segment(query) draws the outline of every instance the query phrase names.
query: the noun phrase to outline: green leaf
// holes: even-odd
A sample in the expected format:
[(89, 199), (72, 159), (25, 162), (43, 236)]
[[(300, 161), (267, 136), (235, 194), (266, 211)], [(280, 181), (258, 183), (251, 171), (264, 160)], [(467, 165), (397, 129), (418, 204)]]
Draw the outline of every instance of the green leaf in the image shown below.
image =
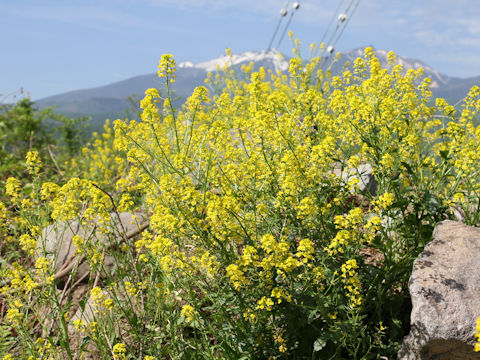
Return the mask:
[(90, 343), (91, 339), (89, 336), (87, 336), (83, 338), (82, 344), (81, 344), (79, 349), (80, 351), (80, 353), (84, 350), (86, 346)]
[(442, 207), (442, 203), (440, 199), (436, 196), (435, 195), (428, 192), (426, 192), (423, 197), (421, 205), (421, 208), (425, 209), (427, 211), (431, 214), (435, 214)]
[(415, 174), (411, 166), (409, 166), (411, 165), (403, 161), (401, 163), (405, 168), (408, 173), (413, 176), (415, 176)]
[(314, 352), (317, 352), (321, 350), (326, 346), (327, 340), (328, 340), (326, 336), (322, 336), (316, 339), (313, 345)]
[(449, 159), (448, 155), (449, 151), (447, 150), (441, 150), (440, 153), (441, 158), (445, 160), (448, 160)]
[(318, 312), (317, 310), (313, 310), (309, 312), (308, 316), (307, 323), (310, 324), (314, 321), (317, 316)]

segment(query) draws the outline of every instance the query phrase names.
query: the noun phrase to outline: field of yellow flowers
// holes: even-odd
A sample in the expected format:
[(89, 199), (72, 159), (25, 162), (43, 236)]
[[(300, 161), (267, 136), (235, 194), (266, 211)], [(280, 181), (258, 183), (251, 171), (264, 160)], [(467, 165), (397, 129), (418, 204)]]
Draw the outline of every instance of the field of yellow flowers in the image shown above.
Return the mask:
[[(468, 224), (480, 225), (480, 127), (474, 124), (480, 108), (480, 90), (475, 86), (458, 108), (441, 99), (432, 100), (428, 78), (423, 79), (421, 69), (404, 71), (390, 52), (388, 68), (382, 69), (371, 48), (367, 48), (363, 58), (359, 58), (338, 77), (320, 69), (320, 57), (305, 63), (298, 54), (290, 60), (289, 76), (245, 67), (240, 74), (225, 67), (220, 75), (210, 77), (205, 87), (198, 87), (180, 110), (172, 106), (171, 84), (175, 81), (175, 59), (170, 55), (162, 56), (157, 73), (166, 85), (166, 94), (148, 88), (141, 103), (141, 121), (117, 120), (79, 154), (68, 161), (58, 179), (45, 178), (41, 156), (32, 150), (25, 160), (26, 174), (23, 178), (8, 177), (0, 206), (0, 236), (2, 240), (0, 358), (7, 359), (361, 359), (394, 358), (403, 337), (408, 333), (410, 306), (407, 284), (413, 261), (430, 239), (434, 225), (461, 209)], [(66, 261), (47, 245), (46, 227), (72, 229), (73, 256)], [(375, 190), (360, 188), (360, 168), (369, 163), (377, 184)], [(117, 220), (129, 212), (129, 231)]]

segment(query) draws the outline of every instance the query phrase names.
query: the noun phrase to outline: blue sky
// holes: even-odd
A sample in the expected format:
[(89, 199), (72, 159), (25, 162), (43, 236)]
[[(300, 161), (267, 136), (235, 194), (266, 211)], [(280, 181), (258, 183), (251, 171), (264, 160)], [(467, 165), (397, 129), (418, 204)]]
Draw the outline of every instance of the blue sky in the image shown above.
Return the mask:
[[(234, 53), (250, 50), (263, 50), (267, 47), (279, 18), (279, 12), (288, 0), (47, 0), (0, 0), (0, 29), (2, 36), (2, 49), (0, 59), (0, 94), (6, 95), (22, 88), (28, 92), (34, 100), (67, 91), (100, 86), (137, 75), (154, 72), (160, 56), (164, 53), (172, 53), (178, 62), (184, 61), (201, 62), (220, 56), (226, 47), (231, 47)], [(400, 55), (419, 59), (443, 73), (451, 76), (466, 77), (480, 75), (480, 2), (476, 0), (362, 0), (335, 48), (340, 51), (371, 45), (379, 49), (392, 50)], [(289, 27), (301, 41), (307, 55), (309, 44), (319, 42), (338, 6), (345, 11), (351, 0), (303, 0)], [(278, 49), (290, 55), (291, 44), (287, 37)]]

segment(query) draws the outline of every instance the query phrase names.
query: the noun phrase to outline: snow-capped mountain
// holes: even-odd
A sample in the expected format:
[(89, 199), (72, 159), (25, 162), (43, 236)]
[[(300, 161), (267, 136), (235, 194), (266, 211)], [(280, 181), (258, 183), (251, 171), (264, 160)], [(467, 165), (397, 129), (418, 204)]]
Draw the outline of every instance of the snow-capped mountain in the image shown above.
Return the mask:
[(221, 70), (225, 65), (232, 67), (235, 67), (243, 65), (248, 65), (251, 61), (256, 65), (265, 66), (274, 70), (275, 72), (280, 71), (285, 72), (288, 68), (289, 64), (283, 55), (276, 50), (272, 50), (268, 52), (262, 51), (263, 52), (249, 51), (238, 54), (233, 54), (230, 56), (226, 55), (222, 55), (218, 58), (196, 64), (189, 62), (183, 62), (179, 64), (178, 68), (193, 68), (202, 69), (208, 72), (212, 72), (217, 70)]
[[(418, 70), (416, 69), (423, 68), (424, 70), (424, 76), (429, 77), (432, 81), (431, 86), (430, 86), (432, 90), (437, 89), (448, 84), (450, 78), (446, 75), (440, 73), (428, 65), (418, 60), (405, 57), (397, 55), (397, 63), (403, 66), (404, 71), (411, 69)], [(359, 57), (363, 57), (364, 52), (364, 48), (359, 48), (343, 53), (342, 54), (342, 60), (343, 62), (347, 61), (352, 62)], [(383, 68), (388, 68), (388, 51), (384, 50), (374, 50), (375, 55), (379, 60)]]
[[(92, 122), (97, 124), (94, 128), (100, 128), (106, 118), (124, 117), (126, 109), (131, 108), (132, 104), (126, 99), (134, 95), (140, 99), (147, 88), (156, 87), (162, 90), (156, 74), (146, 74), (97, 88), (73, 91), (53, 96), (37, 101), (38, 105), (42, 108), (49, 106), (57, 106), (57, 111), (73, 117), (77, 116), (88, 115), (92, 117)], [(289, 58), (273, 50), (268, 52), (260, 52), (250, 51), (230, 56), (223, 55), (217, 58), (196, 64), (189, 62), (183, 62), (177, 65), (176, 82), (172, 85), (178, 98), (177, 104), (182, 103), (192, 92), (195, 87), (203, 84), (208, 72), (214, 72), (222, 68), (227, 64), (235, 69), (240, 69), (242, 65), (253, 62), (255, 71), (261, 66), (267, 70), (288, 72)], [(450, 77), (439, 72), (418, 60), (408, 58), (397, 55), (398, 63), (402, 64), (405, 71), (411, 68), (416, 69), (422, 67), (425, 71), (424, 75), (432, 79), (431, 88), (435, 96), (446, 98), (449, 102), (454, 103), (465, 96), (472, 86), (480, 84), (480, 76), (463, 79)], [(339, 61), (332, 66), (333, 73), (339, 73), (346, 61), (353, 62), (358, 56), (363, 56), (364, 48), (359, 48), (343, 53)], [(374, 50), (383, 68), (388, 66), (387, 56), (388, 52), (384, 50)]]

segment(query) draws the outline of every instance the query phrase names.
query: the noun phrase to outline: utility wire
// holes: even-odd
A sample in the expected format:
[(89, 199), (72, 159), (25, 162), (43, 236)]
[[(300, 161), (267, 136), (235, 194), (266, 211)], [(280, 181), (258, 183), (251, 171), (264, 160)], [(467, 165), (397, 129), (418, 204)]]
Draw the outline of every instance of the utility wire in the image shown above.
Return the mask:
[[(337, 21), (337, 24), (334, 31), (331, 35), (326, 44), (328, 46), (330, 46), (331, 42), (334, 38), (338, 30), (341, 26), (342, 25), (344, 25), (344, 23), (340, 21)], [(350, 2), (347, 8), (344, 13), (347, 15), (352, 5), (355, 0), (350, 0)], [(324, 48), (321, 55), (322, 57), (326, 50), (326, 48)]]
[[(331, 46), (334, 48), (338, 42), (344, 31), (347, 26), (360, 3), (361, 0), (357, 0), (352, 10), (349, 15), (348, 15), (344, 25), (334, 42)], [(331, 66), (333, 62), (334, 61), (331, 61), (329, 66)]]
[(360, 0), (358, 0), (349, 16), (348, 15), (344, 26), (339, 34), (332, 45), (334, 48), (342, 35), (345, 29), (353, 16), (354, 13), (360, 3)]
[(282, 35), (279, 40), (277, 45), (277, 49), (278, 49), (286, 33), (294, 15), (297, 9), (299, 8), (300, 4), (297, 2), (296, 1), (293, 5), (293, 9), (291, 13), (287, 23), (282, 34)]
[[(337, 14), (338, 14), (341, 7), (344, 1), (345, 0), (341, 0), (335, 11), (332, 16), (330, 22), (321, 38), (320, 42), (318, 45), (322, 44), (324, 41), (326, 36), (330, 30), (331, 27), (335, 18), (337, 18)], [(319, 48), (318, 50), (317, 48), (317, 56), (318, 54)]]
[[(338, 18), (338, 22), (335, 30), (328, 40), (328, 47), (324, 48), (322, 54), (321, 53), (322, 59), (320, 65), (322, 69), (330, 60), (330, 67), (333, 63), (333, 57), (332, 55), (335, 50), (335, 47), (353, 15), (361, 0), (351, 0), (347, 8), (344, 13), (340, 14)], [(323, 57), (326, 50), (329, 54), (325, 57)], [(338, 35), (337, 34), (337, 30), (341, 29)], [(332, 39), (334, 41), (332, 44)]]
[(286, 15), (288, 11), (289, 10), (287, 10), (290, 3), (290, 0), (288, 0), (286, 6), (281, 9), (280, 13), (280, 17), (274, 32), (267, 49), (267, 51), (268, 53), (271, 49), (271, 47), (276, 36), (280, 27), (281, 23)]

